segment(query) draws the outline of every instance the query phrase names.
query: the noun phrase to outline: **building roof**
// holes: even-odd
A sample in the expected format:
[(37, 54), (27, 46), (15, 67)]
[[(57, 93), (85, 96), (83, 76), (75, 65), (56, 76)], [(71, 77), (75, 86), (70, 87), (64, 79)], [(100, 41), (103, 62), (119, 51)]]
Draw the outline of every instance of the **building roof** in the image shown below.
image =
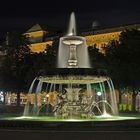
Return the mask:
[(84, 35), (88, 35), (93, 34), (94, 31), (94, 34), (101, 34), (113, 32), (117, 32), (122, 31), (128, 29), (140, 29), (140, 24), (130, 24), (128, 25), (115, 26), (109, 27), (99, 28), (95, 30), (91, 29), (84, 31), (80, 34)]
[[(87, 29), (83, 31), (82, 30), (80, 34), (86, 36), (84, 35), (88, 35), (93, 34), (94, 31), (94, 34), (101, 34), (107, 33), (114, 32), (122, 31), (126, 29), (140, 29), (140, 25), (139, 23), (137, 24), (132, 24), (124, 25), (105, 27), (101, 27), (94, 30), (92, 29)], [(54, 27), (50, 27), (46, 28), (45, 26), (41, 24), (41, 25), (37, 23), (38, 24), (33, 25), (30, 29), (25, 32), (28, 33), (39, 31), (48, 31), (47, 29), (49, 29), (49, 34), (51, 36), (55, 35), (53, 36), (55, 36), (56, 33), (60, 32), (58, 28)], [(62, 34), (62, 31), (61, 32)]]
[(24, 33), (38, 32), (36, 31), (46, 31), (50, 34), (47, 35), (49, 35), (62, 34), (63, 32), (63, 30), (58, 27), (51, 26), (47, 26), (46, 28), (46, 25), (38, 23), (34, 25)]
[(43, 30), (41, 26), (37, 23), (38, 24), (36, 24), (33, 26), (28, 30), (25, 32), (27, 33), (39, 31), (42, 31)]

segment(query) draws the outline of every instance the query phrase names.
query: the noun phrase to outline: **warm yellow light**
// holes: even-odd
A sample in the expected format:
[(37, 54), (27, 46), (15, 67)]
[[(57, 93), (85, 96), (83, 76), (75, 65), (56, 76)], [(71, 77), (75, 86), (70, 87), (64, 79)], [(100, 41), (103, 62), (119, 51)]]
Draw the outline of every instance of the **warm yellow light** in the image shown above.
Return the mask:
[(49, 95), (49, 94), (47, 94), (46, 96), (48, 99)]
[(51, 46), (53, 42), (54, 41), (47, 41), (49, 42), (44, 42), (32, 44), (30, 46), (31, 52), (37, 53), (44, 52), (48, 45), (49, 46), (50, 45)]
[(104, 33), (100, 34), (90, 35), (85, 36), (87, 44), (87, 46), (92, 46), (96, 44), (96, 46), (99, 50), (100, 52), (104, 52), (103, 51), (102, 47), (107, 44), (112, 40), (119, 40), (119, 36), (121, 32), (122, 31), (118, 31), (118, 32)]

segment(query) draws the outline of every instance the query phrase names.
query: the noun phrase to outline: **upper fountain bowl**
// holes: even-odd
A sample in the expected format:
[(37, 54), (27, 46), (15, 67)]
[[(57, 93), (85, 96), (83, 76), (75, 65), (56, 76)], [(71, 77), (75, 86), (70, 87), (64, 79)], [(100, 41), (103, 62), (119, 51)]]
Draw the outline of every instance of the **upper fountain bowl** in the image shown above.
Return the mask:
[(83, 42), (83, 37), (77, 36), (67, 36), (62, 38), (62, 42), (66, 45), (81, 45), (84, 41)]

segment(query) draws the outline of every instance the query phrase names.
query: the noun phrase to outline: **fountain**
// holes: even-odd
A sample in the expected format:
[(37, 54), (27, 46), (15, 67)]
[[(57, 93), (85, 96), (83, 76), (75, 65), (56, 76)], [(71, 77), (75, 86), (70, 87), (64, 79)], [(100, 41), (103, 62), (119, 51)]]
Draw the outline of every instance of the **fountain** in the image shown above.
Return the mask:
[[(38, 115), (49, 116), (47, 115), (54, 117), (71, 119), (75, 118), (79, 119), (84, 118), (105, 117), (109, 117), (113, 115), (117, 115), (118, 113), (116, 98), (113, 85), (111, 79), (104, 74), (95, 73), (91, 67), (90, 69), (90, 65), (87, 48), (86, 41), (84, 37), (78, 36), (76, 34), (76, 27), (75, 16), (73, 12), (70, 18), (70, 22), (68, 32), (66, 36), (60, 38), (58, 56), (58, 67), (57, 71), (59, 71), (57, 75), (53, 74), (50, 75), (48, 74), (37, 77), (34, 79), (29, 90), (28, 101), (24, 111), (24, 116), (40, 116)], [(87, 70), (82, 74), (77, 71), (80, 70), (82, 71)], [(31, 96), (35, 95), (34, 96), (34, 101), (31, 101)], [(67, 74), (65, 73), (65, 69), (69, 73)], [(37, 82), (37, 84), (34, 83)]]

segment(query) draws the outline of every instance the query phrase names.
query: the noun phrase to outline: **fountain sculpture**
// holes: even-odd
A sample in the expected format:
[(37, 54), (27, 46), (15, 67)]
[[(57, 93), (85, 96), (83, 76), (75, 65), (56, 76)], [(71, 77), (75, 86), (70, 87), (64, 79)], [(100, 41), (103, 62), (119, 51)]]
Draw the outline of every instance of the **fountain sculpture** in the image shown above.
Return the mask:
[[(83, 118), (106, 117), (119, 114), (118, 112), (115, 93), (113, 84), (111, 79), (104, 74), (97, 73), (92, 71), (94, 71), (90, 66), (90, 62), (88, 56), (88, 52), (85, 37), (77, 36), (76, 31), (75, 16), (72, 12), (70, 19), (70, 23), (67, 35), (60, 38), (59, 44), (58, 59), (58, 64), (57, 69), (59, 74), (48, 74), (37, 77), (34, 79), (29, 90), (28, 101), (24, 111), (24, 116), (39, 116), (39, 115), (56, 117), (61, 118), (69, 118), (73, 119), (75, 118), (79, 119)], [(79, 74), (79, 70), (82, 71)], [(33, 96), (33, 99), (30, 97)]]

